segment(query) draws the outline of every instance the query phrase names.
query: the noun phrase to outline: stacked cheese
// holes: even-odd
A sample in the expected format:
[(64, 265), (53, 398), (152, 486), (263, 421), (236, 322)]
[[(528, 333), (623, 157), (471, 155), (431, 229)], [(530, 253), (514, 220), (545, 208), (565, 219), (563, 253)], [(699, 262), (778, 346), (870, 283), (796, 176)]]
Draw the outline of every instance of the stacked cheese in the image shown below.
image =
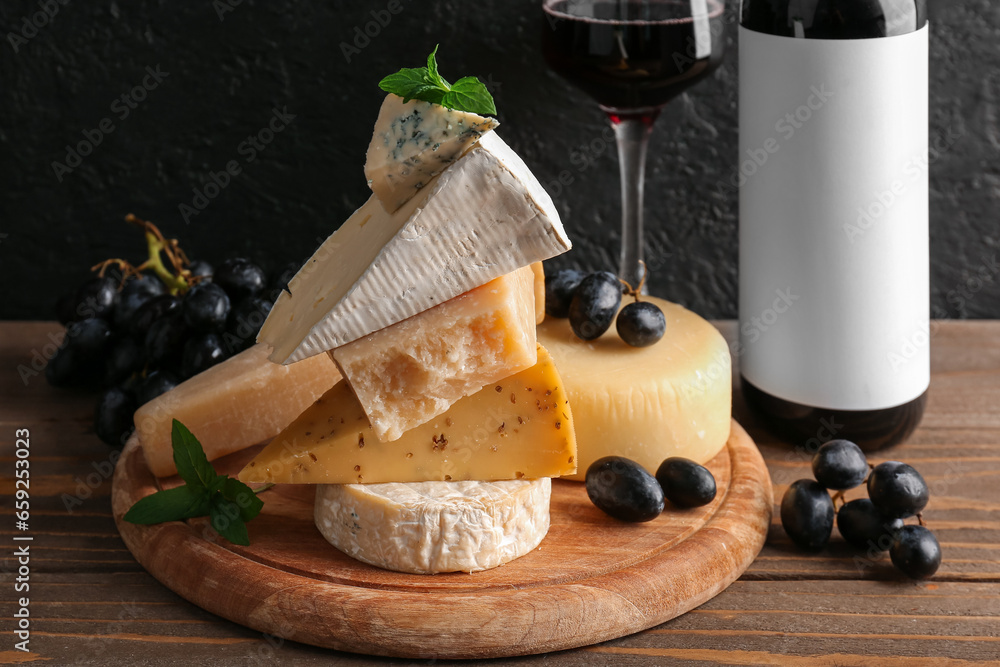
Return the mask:
[(344, 377), (274, 439), (239, 475), (244, 482), (319, 483), (315, 522), (326, 538), (347, 554), (382, 567), (412, 572), (471, 571), (501, 564), (534, 548), (547, 531), (549, 477), (576, 472), (575, 436), (568, 401), (553, 361), (536, 340), (535, 326), (543, 312), (540, 262), (571, 247), (551, 200), (518, 156), (493, 131), (495, 120), (389, 94), (380, 113), (364, 168), (374, 195), (321, 246), (279, 296), (257, 339), (271, 346), (271, 361), (286, 365), (328, 354)]

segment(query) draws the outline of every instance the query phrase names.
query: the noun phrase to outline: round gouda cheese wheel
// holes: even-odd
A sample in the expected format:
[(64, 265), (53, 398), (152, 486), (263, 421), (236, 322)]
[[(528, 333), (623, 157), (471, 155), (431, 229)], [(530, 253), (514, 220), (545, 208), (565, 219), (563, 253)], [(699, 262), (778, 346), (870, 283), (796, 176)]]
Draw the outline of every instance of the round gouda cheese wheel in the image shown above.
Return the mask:
[[(663, 309), (666, 321), (665, 336), (658, 342), (646, 348), (633, 348), (621, 341), (613, 323), (609, 331), (594, 341), (582, 341), (574, 335), (567, 320), (547, 317), (537, 330), (538, 342), (548, 349), (564, 382), (573, 413), (578, 450), (578, 473), (567, 478), (583, 481), (589, 464), (605, 455), (619, 455), (635, 460), (653, 474), (664, 459), (678, 455), (704, 464), (720, 451), (729, 437), (732, 399), (731, 358), (727, 344), (718, 330), (703, 318), (678, 305), (658, 298), (643, 296)], [(625, 296), (622, 303), (630, 303), (633, 298)]]

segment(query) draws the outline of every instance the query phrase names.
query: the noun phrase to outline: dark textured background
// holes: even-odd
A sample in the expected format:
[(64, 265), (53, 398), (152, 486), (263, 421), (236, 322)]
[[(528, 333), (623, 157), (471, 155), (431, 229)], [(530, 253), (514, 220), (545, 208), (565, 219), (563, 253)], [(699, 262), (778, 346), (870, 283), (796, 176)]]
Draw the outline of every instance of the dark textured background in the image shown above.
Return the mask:
[[(418, 66), (436, 41), (444, 76), (479, 75), (494, 89), (504, 136), (552, 193), (577, 247), (562, 261), (588, 268), (615, 268), (618, 239), (618, 167), (601, 112), (585, 97), (546, 70), (539, 49), (540, 1), (488, 0), (477, 2), (400, 0), (403, 9), (348, 64), (341, 47), (388, 2), (308, 2), (245, 0), (219, 15), (224, 2), (112, 2), (71, 0), (15, 52), (10, 33), (22, 33), (24, 18), (39, 11), (40, 0), (3, 1), (0, 16), (5, 36), (0, 58), (0, 318), (49, 318), (56, 294), (81, 281), (88, 266), (111, 255), (141, 260), (144, 250), (139, 234), (121, 221), (128, 211), (152, 220), (194, 254), (211, 260), (241, 253), (264, 259), (273, 267), (304, 258), (368, 196), (361, 166), (382, 95), (376, 80), (402, 66)], [(1000, 271), (993, 262), (1000, 237), (997, 212), (1000, 195), (1000, 5), (993, 0), (931, 0), (931, 137), (955, 133), (958, 141), (931, 166), (932, 298), (936, 317), (1000, 317)], [(647, 172), (647, 243), (657, 267), (651, 289), (713, 318), (736, 316), (736, 195), (716, 185), (731, 175), (736, 159), (736, 57), (731, 47), (722, 69), (669, 106), (656, 125)], [(177, 209), (232, 159), (244, 169), (198, 216), (185, 223)], [(56, 177), (52, 165), (107, 116), (116, 128), (71, 173)], [(296, 117), (249, 165), (237, 146), (266, 125), (276, 105)], [(114, 100), (142, 82), (147, 65), (170, 73), (124, 121)]]

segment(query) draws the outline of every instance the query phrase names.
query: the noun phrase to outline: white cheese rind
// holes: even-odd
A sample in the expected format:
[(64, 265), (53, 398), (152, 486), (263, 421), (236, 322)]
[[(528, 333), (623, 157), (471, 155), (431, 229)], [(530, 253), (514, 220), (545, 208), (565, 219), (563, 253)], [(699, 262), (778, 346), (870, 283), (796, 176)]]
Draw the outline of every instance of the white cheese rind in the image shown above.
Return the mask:
[(315, 524), (326, 539), (344, 553), (360, 561), (386, 569), (417, 574), (427, 574), (458, 571), (471, 572), (492, 568), (522, 556), (538, 546), (549, 529), (550, 478), (533, 480), (394, 483), (363, 485), (318, 485), (314, 509)]
[(483, 135), (496, 127), (498, 121), (471, 113), (459, 111), (416, 99), (405, 102), (398, 96), (389, 93), (383, 102), (368, 150), (364, 171), (370, 187), (387, 212), (393, 212), (407, 202), (422, 187), (456, 160)]
[(387, 214), (374, 196), (321, 246), (276, 301), (257, 338), (273, 346), (272, 361), (287, 364), (330, 350), (414, 315), (516, 269), (568, 251), (572, 246), (549, 196), (516, 154), (494, 133), (487, 134), (457, 162), (422, 189), (420, 194), (394, 213)]

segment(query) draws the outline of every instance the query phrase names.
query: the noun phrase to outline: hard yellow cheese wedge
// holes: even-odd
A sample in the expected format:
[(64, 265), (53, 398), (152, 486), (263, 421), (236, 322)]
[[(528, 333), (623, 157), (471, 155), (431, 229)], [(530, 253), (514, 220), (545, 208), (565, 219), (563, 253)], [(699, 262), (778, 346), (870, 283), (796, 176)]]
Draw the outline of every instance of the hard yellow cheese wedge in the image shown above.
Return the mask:
[(285, 366), (268, 361), (270, 347), (258, 344), (191, 378), (139, 408), (134, 415), (136, 430), (151, 472), (160, 477), (176, 474), (171, 439), (172, 419), (180, 420), (198, 438), (209, 460), (215, 459), (274, 437), (320, 396), (341, 379), (333, 362), (325, 355), (313, 357), (296, 364)]
[(361, 404), (377, 438), (383, 441), (396, 440), (405, 432), (441, 414), (458, 400), (536, 363), (534, 270), (527, 266), (496, 279), (414, 316), (333, 350), (332, 357)]
[(382, 443), (375, 437), (360, 405), (344, 381), (336, 385), (272, 441), (238, 476), (243, 482), (318, 483), (332, 484), (477, 480), (486, 481), (560, 476), (576, 472), (576, 443), (571, 410), (559, 374), (547, 351), (539, 346), (535, 365), (459, 401), (443, 414), (407, 432), (397, 441)]
[(542, 262), (533, 262), (530, 267), (534, 274), (535, 310), (535, 323), (540, 324), (545, 320), (545, 282), (544, 271)]

